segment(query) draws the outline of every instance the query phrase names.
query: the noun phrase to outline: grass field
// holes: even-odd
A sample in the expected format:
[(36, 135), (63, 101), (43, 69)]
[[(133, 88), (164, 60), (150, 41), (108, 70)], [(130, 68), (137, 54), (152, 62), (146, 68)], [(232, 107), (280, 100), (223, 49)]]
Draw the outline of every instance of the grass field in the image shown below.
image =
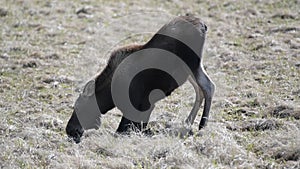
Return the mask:
[[(245, 1), (229, 0), (219, 1), (189, 0), (182, 2), (178, 0), (158, 1), (124, 1), (92, 0), (76, 1), (0, 0), (0, 168), (185, 168), (300, 168), (300, 21), (299, 0), (253, 0)], [(109, 57), (109, 53), (117, 47), (134, 43), (144, 43), (164, 24), (174, 16), (192, 13), (201, 18), (208, 27), (207, 39), (204, 52), (204, 62), (205, 68), (217, 87), (213, 103), (211, 115), (207, 128), (197, 131), (201, 113), (199, 113), (193, 126), (194, 135), (181, 138), (171, 133), (187, 117), (195, 98), (193, 89), (189, 83), (182, 86), (166, 99), (158, 103), (151, 117), (152, 124), (159, 132), (152, 137), (146, 137), (138, 133), (127, 136), (119, 136), (114, 134), (122, 113), (115, 108), (103, 116), (102, 125), (99, 130), (86, 131), (79, 145), (69, 141), (65, 132), (65, 126), (72, 113), (72, 108), (80, 90), (88, 79), (103, 69)]]

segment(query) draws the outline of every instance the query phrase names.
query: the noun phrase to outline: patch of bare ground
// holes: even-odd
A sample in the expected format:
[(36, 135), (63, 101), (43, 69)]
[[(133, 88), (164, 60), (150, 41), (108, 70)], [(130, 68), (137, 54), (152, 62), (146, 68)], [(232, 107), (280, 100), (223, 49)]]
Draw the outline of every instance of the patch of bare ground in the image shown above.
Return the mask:
[[(91, 0), (79, 1), (1, 0), (0, 6), (0, 168), (300, 168), (299, 150), (300, 144), (300, 74), (299, 1), (295, 0), (243, 1), (231, 0), (219, 1), (215, 0), (207, 1), (179, 0), (159, 1), (123, 1)], [(208, 26), (208, 30), (203, 62), (205, 68), (217, 87), (209, 123), (204, 130), (198, 131), (200, 113), (191, 129), (182, 128), (181, 123), (191, 109), (195, 96), (190, 84), (185, 84), (165, 100), (158, 103), (151, 117), (151, 128), (155, 133), (151, 138), (138, 133), (127, 136), (121, 136), (114, 133), (120, 119), (121, 113), (115, 109), (103, 116), (101, 129), (87, 131), (84, 135), (81, 144), (75, 144), (68, 139), (64, 130), (72, 111), (73, 105), (84, 83), (105, 66), (111, 51), (116, 47), (133, 43), (144, 43), (165, 23), (175, 16), (192, 13), (200, 17)]]

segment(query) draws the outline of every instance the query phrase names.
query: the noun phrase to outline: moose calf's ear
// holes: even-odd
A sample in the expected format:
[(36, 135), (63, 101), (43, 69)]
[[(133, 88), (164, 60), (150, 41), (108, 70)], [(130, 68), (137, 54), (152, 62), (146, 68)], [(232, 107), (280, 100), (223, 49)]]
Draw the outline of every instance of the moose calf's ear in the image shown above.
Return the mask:
[(90, 81), (86, 84), (82, 93), (84, 96), (92, 96), (95, 92), (95, 80), (92, 80)]
[(81, 126), (85, 129), (98, 129), (101, 124), (101, 112), (97, 102), (95, 91), (95, 80), (90, 80), (85, 86), (83, 91), (77, 99), (74, 107), (78, 120), (79, 121)]

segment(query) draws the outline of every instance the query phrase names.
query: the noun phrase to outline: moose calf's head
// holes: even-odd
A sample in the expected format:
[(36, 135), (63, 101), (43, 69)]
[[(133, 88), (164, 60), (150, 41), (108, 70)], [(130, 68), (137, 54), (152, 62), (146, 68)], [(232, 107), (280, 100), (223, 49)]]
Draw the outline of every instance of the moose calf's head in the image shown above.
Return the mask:
[(95, 80), (90, 80), (85, 86), (82, 92), (78, 98), (75, 103), (74, 110), (70, 120), (69, 121), (66, 128), (67, 135), (72, 138), (77, 143), (79, 143), (82, 135), (84, 131), (84, 129), (89, 129), (93, 128), (97, 129), (100, 126), (101, 122), (100, 118), (101, 114), (97, 101), (95, 91)]

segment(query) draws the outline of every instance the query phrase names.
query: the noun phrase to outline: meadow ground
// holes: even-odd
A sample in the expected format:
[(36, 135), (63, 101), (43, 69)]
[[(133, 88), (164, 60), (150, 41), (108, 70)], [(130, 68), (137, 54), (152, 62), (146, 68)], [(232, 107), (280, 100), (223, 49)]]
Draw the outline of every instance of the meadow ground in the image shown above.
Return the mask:
[[(0, 168), (300, 168), (300, 23), (299, 0), (253, 0), (245, 1), (229, 0), (219, 1), (215, 0), (207, 1), (202, 0), (182, 2), (178, 0), (158, 1), (125, 1), (91, 0), (77, 1), (0, 0), (0, 7)], [(210, 121), (205, 129), (197, 131), (201, 113), (200, 111), (193, 126), (194, 135), (182, 138), (172, 135), (172, 127), (180, 124), (191, 109), (195, 97), (191, 85), (187, 83), (174, 92), (170, 97), (158, 103), (151, 118), (153, 125), (159, 132), (151, 138), (136, 133), (129, 136), (116, 136), (114, 132), (120, 119), (121, 112), (115, 108), (103, 117), (103, 123), (99, 130), (91, 130), (86, 132), (80, 144), (68, 141), (65, 131), (65, 126), (72, 112), (72, 108), (80, 89), (89, 78), (104, 68), (111, 51), (119, 46), (135, 43), (144, 43), (164, 24), (175, 16), (192, 13), (200, 17), (209, 28), (204, 54), (204, 62), (205, 68), (217, 87), (213, 103)], [(170, 127), (167, 131), (164, 126)]]

